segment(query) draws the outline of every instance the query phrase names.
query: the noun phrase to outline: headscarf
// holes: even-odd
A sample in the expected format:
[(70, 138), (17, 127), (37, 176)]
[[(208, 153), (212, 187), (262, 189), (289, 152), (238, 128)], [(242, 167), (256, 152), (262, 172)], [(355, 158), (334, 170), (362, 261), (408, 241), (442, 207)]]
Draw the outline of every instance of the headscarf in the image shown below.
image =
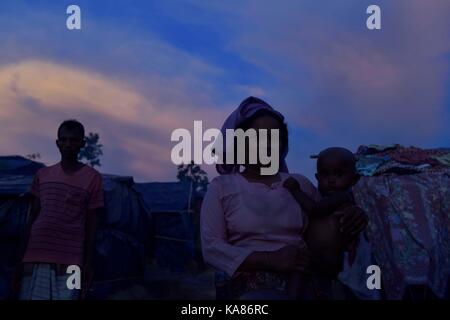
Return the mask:
[[(278, 118), (282, 122), (284, 122), (284, 116), (279, 112), (274, 109), (266, 102), (258, 98), (250, 96), (243, 101), (236, 110), (229, 115), (225, 121), (221, 129), (222, 136), (224, 140), (224, 146), (226, 146), (226, 129), (236, 129), (246, 120), (251, 117), (257, 112), (261, 110), (265, 110), (268, 111)], [(219, 174), (224, 174), (237, 173), (239, 170), (240, 164), (227, 164), (216, 164), (216, 169)], [(280, 172), (284, 172), (288, 173), (288, 169), (285, 161), (288, 151), (288, 147), (286, 144), (281, 151), (280, 164)], [(223, 159), (226, 159), (225, 152), (224, 150)]]

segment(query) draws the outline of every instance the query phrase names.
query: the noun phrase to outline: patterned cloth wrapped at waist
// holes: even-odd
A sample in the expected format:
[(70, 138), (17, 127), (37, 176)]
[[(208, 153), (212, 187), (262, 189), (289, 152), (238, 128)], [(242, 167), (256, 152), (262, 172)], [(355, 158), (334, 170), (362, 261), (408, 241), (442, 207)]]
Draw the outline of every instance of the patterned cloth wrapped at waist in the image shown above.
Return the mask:
[(276, 290), (282, 292), (286, 292), (287, 275), (273, 272), (264, 272), (240, 272), (236, 277), (230, 278), (225, 272), (216, 272), (216, 285), (218, 292), (219, 299), (221, 297), (231, 299), (236, 299), (248, 292), (269, 289)]

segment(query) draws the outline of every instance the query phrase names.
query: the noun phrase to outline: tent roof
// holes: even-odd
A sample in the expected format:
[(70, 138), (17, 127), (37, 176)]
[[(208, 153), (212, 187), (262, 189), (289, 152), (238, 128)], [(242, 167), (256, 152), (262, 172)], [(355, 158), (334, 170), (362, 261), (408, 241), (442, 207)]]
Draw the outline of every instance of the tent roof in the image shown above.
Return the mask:
[(0, 175), (33, 175), (41, 168), (46, 166), (44, 164), (27, 159), (21, 156), (0, 156)]
[(29, 188), (32, 182), (33, 176), (31, 175), (0, 175), (0, 195), (4, 195), (8, 196), (19, 195), (25, 193)]
[[(45, 166), (44, 164), (27, 159), (21, 156), (0, 156), (0, 195), (12, 196), (13, 195), (19, 195), (27, 192), (37, 171)], [(124, 183), (131, 187), (134, 183), (133, 178), (131, 177), (106, 174), (102, 174), (103, 179), (105, 186), (113, 188), (112, 183), (117, 182)]]
[[(191, 188), (190, 183), (186, 182), (163, 182), (141, 183), (135, 183), (132, 177), (119, 176), (106, 174), (102, 174), (104, 185), (104, 189), (107, 190), (114, 187), (114, 183), (121, 182), (131, 187), (140, 194), (147, 208), (153, 212), (170, 212), (187, 210)], [(9, 196), (22, 194), (27, 192), (32, 182), (33, 175), (41, 168), (46, 166), (41, 163), (35, 162), (19, 156), (0, 156), (0, 195), (5, 195)]]
[(155, 182), (151, 183), (138, 183), (134, 185), (134, 189), (141, 194), (146, 206), (148, 207), (151, 212), (169, 212), (186, 210), (188, 206), (190, 191), (190, 184), (186, 182)]
[[(28, 191), (33, 179), (33, 175), (6, 175), (0, 174), (0, 195), (8, 195), (6, 196), (19, 195), (25, 193)], [(104, 189), (110, 189), (114, 188), (114, 183), (123, 183), (131, 187), (134, 183), (134, 182), (132, 177), (127, 177), (111, 175), (102, 175), (103, 179)]]

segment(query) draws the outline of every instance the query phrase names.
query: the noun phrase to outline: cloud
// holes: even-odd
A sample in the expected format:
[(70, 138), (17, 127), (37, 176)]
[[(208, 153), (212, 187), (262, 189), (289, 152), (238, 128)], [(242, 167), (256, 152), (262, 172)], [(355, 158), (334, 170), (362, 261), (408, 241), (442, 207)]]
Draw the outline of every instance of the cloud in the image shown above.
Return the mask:
[[(194, 120), (202, 120), (205, 127), (220, 127), (230, 109), (239, 102), (229, 98), (224, 100), (225, 92), (236, 92), (240, 95), (248, 91), (254, 92), (256, 87), (243, 88), (238, 80), (226, 84), (227, 70), (195, 54), (177, 47), (177, 43), (161, 37), (154, 30), (132, 23), (124, 24), (108, 18), (94, 16), (101, 9), (86, 3), (82, 7), (84, 22), (82, 32), (68, 32), (60, 19), (65, 10), (62, 6), (36, 6), (22, 2), (16, 6), (7, 6), (0, 14), (0, 37), (4, 43), (0, 56), (0, 121), (3, 125), (0, 129), (0, 154), (27, 154), (39, 151), (48, 165), (59, 159), (53, 141), (57, 125), (64, 119), (76, 118), (83, 122), (89, 131), (99, 132), (104, 146), (104, 153), (102, 171), (135, 176), (139, 180), (174, 180), (175, 168), (170, 159), (171, 146), (170, 135), (175, 128), (191, 128)], [(122, 16), (121, 22), (132, 21), (135, 17)], [(204, 168), (211, 173), (215, 173), (213, 168)]]
[[(450, 116), (448, 91), (450, 46), (450, 2), (446, 0), (423, 1), (419, 0), (377, 1), (382, 11), (382, 31), (369, 31), (366, 27), (366, 9), (373, 1), (350, 0), (344, 1), (281, 1), (274, 3), (249, 0), (237, 2), (209, 1), (207, 6), (213, 16), (221, 16), (222, 30), (228, 33), (227, 49), (263, 71), (270, 80), (257, 86), (258, 90), (275, 107), (284, 112), (291, 130), (291, 150), (288, 159), (291, 170), (305, 172), (313, 179), (314, 165), (308, 156), (330, 146), (339, 145), (355, 150), (358, 145), (374, 143), (385, 144), (393, 142), (426, 147), (433, 147), (442, 142), (444, 137), (449, 135), (448, 120)], [(190, 0), (193, 4), (204, 7), (202, 1)]]
[[(185, 86), (182, 79), (172, 81), (171, 89), (179, 93), (178, 98), (184, 100), (175, 102), (172, 96), (169, 104), (176, 104), (178, 108), (164, 104), (164, 97), (154, 95), (151, 99), (122, 83), (115, 81), (89, 70), (83, 70), (46, 61), (30, 60), (0, 68), (0, 150), (1, 154), (12, 153), (28, 154), (39, 151), (47, 163), (56, 162), (58, 157), (53, 143), (57, 126), (63, 119), (76, 118), (83, 122), (89, 131), (99, 132), (102, 142), (105, 146), (104, 166), (101, 170), (120, 174), (135, 175), (138, 180), (153, 179), (175, 179), (175, 168), (170, 159), (171, 142), (170, 135), (173, 130), (180, 127), (192, 127), (194, 120), (208, 118), (205, 122), (205, 126), (220, 122), (222, 115), (219, 111), (203, 106), (196, 105), (192, 99), (187, 99), (189, 94), (181, 94)], [(165, 85), (168, 80), (147, 84), (155, 89)]]
[[(136, 8), (119, 14), (120, 8), (115, 4), (108, 8), (117, 15), (110, 19), (99, 6), (84, 4), (86, 27), (81, 33), (69, 33), (61, 27), (60, 7), (48, 6), (48, 11), (26, 2), (12, 11), (2, 7), (0, 35), (2, 46), (0, 57), (0, 153), (24, 153), (41, 152), (49, 163), (58, 159), (53, 142), (57, 123), (66, 118), (80, 118), (91, 131), (98, 131), (105, 146), (104, 171), (137, 176), (141, 179), (172, 179), (174, 174), (170, 159), (170, 133), (175, 128), (192, 126), (193, 120), (204, 120), (204, 127), (219, 127), (227, 115), (248, 95), (261, 96), (286, 115), (291, 131), (291, 168), (313, 168), (308, 155), (330, 145), (340, 145), (355, 149), (358, 144), (394, 142), (426, 146), (434, 144), (450, 132), (445, 122), (450, 118), (448, 95), (450, 38), (450, 2), (446, 0), (377, 1), (382, 10), (382, 31), (370, 31), (365, 28), (366, 7), (373, 2), (367, 0), (329, 1), (282, 1), (274, 3), (256, 0), (240, 1), (207, 1), (190, 0), (160, 4), (155, 10), (163, 16), (156, 24), (145, 23), (146, 14), (136, 15)], [(188, 35), (201, 37), (200, 47), (182, 48), (189, 40), (178, 38)], [(190, 32), (178, 32), (184, 25)], [(15, 16), (23, 11), (22, 20)], [(204, 35), (200, 30), (214, 31)], [(170, 30), (162, 35), (157, 30)]]
[[(365, 26), (367, 1), (323, 1), (319, 4), (304, 2), (285, 1), (281, 3), (260, 5), (260, 1), (246, 1), (229, 12), (229, 22), (236, 34), (229, 44), (229, 48), (257, 66), (264, 69), (276, 80), (274, 86), (262, 88), (275, 104), (285, 109), (289, 119), (298, 126), (329, 138), (329, 143), (353, 144), (398, 142), (415, 144), (430, 143), (447, 129), (442, 116), (447, 113), (445, 97), (449, 67), (450, 37), (450, 2), (443, 0), (415, 1), (378, 1), (382, 11), (382, 31), (368, 31)], [(215, 10), (223, 10), (224, 4), (216, 4)]]

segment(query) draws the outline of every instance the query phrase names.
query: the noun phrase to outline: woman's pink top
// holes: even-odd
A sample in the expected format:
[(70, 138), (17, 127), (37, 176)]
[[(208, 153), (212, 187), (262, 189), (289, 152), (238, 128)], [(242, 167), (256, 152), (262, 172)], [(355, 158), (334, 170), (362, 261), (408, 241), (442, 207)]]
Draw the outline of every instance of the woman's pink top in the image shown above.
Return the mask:
[(233, 276), (240, 265), (252, 252), (271, 251), (277, 250), (286, 245), (304, 245), (302, 235), (307, 222), (305, 214), (288, 190), (283, 187), (283, 182), (290, 176), (294, 177), (299, 183), (303, 191), (316, 200), (319, 196), (315, 187), (305, 176), (294, 174), (280, 173), (281, 181), (275, 183), (270, 186), (260, 183), (250, 182), (240, 173), (224, 175), (214, 178), (209, 186), (208, 191), (203, 201), (201, 213), (201, 231), (203, 254), (206, 262), (217, 269), (226, 272), (229, 276)]

